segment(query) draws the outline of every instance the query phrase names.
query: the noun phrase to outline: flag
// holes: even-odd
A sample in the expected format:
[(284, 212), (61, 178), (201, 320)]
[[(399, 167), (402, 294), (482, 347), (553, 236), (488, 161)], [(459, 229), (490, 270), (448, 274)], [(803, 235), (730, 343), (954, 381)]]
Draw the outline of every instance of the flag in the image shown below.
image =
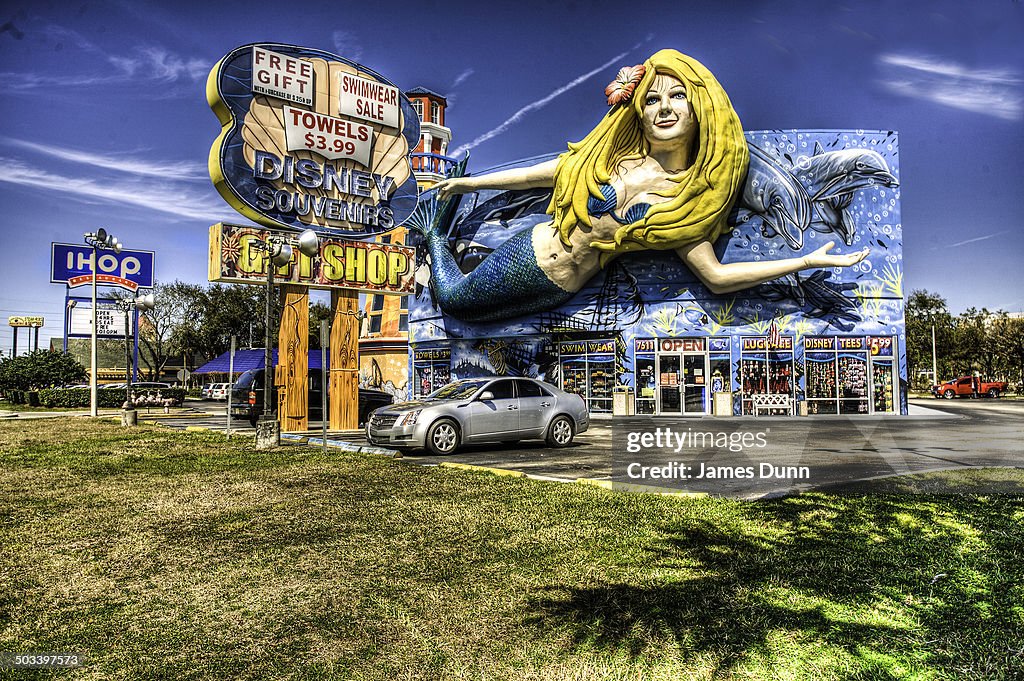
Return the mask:
[(767, 343), (769, 347), (775, 347), (777, 348), (781, 346), (781, 335), (780, 330), (777, 324), (777, 320), (773, 319), (769, 329)]

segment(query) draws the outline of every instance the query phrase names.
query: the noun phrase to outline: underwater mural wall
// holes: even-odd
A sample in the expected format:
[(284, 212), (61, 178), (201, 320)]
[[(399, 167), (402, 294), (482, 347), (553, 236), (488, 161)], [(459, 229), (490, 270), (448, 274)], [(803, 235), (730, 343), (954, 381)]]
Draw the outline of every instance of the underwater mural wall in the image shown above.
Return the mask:
[[(788, 394), (791, 414), (805, 400), (810, 414), (906, 413), (906, 365), (898, 143), (896, 132), (869, 130), (775, 130), (744, 132), (751, 156), (745, 184), (729, 218), (729, 228), (713, 244), (721, 263), (777, 260), (805, 256), (833, 240), (842, 254), (869, 248), (868, 257), (848, 267), (811, 268), (733, 293), (714, 294), (672, 250), (625, 253), (609, 261), (568, 301), (528, 315), (502, 314), (503, 300), (495, 298), (490, 321), (463, 321), (438, 305), (426, 239), (411, 231), (409, 243), (418, 249), (417, 291), (409, 300), (409, 332), (413, 367), (412, 396), (429, 392), (437, 382), (484, 375), (535, 376), (586, 396), (593, 412), (612, 412), (615, 391), (624, 393), (631, 412), (658, 414), (711, 413), (714, 393), (733, 393), (733, 414), (751, 413), (754, 395)], [(462, 272), (470, 272), (502, 243), (525, 229), (549, 220), (550, 188), (509, 191), (481, 190), (444, 203), (427, 191), (407, 225), (421, 233), (440, 229)], [(543, 159), (531, 159), (502, 168), (531, 164)]]

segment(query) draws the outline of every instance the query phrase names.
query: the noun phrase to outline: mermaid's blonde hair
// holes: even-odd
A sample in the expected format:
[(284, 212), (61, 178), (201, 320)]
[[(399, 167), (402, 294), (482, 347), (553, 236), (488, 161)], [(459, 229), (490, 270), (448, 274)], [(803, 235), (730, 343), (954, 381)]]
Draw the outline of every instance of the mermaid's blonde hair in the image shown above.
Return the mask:
[(674, 182), (672, 188), (656, 194), (667, 199), (650, 207), (645, 217), (617, 229), (613, 241), (599, 240), (590, 243), (593, 248), (612, 253), (644, 249), (672, 250), (704, 239), (713, 241), (724, 231), (729, 211), (738, 194), (748, 166), (749, 155), (739, 119), (724, 90), (713, 75), (698, 61), (675, 50), (661, 50), (644, 62), (645, 74), (635, 89), (631, 101), (616, 105), (582, 141), (568, 144), (569, 150), (560, 156), (556, 170), (554, 192), (548, 210), (563, 242), (568, 245), (570, 235), (581, 226), (591, 227), (587, 206), (589, 197), (602, 198), (599, 185), (608, 183), (622, 162), (646, 157), (650, 150), (642, 132), (641, 119), (645, 100), (657, 74), (673, 75), (685, 85), (686, 95), (698, 123), (695, 154), (690, 167), (670, 177)]

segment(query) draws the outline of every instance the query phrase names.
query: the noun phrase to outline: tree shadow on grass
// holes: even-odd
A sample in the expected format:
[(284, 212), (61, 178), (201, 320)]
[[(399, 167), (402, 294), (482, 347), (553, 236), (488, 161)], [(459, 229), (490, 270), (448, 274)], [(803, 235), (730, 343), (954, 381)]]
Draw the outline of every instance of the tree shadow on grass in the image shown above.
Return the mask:
[(908, 669), (951, 674), (950, 678), (1024, 678), (1024, 618), (1020, 614), (1023, 543), (1015, 528), (1024, 506), (1020, 497), (982, 498), (808, 496), (735, 506), (733, 517), (691, 514), (658, 527), (660, 537), (643, 548), (643, 569), (630, 571), (631, 578), (594, 585), (551, 587), (534, 595), (526, 621), (543, 636), (552, 629), (568, 634), (571, 648), (642, 658), (671, 648), (691, 659), (714, 660), (713, 674), (727, 674), (751, 663), (800, 665), (804, 655), (813, 655), (815, 674), (832, 666), (840, 678), (904, 678)]

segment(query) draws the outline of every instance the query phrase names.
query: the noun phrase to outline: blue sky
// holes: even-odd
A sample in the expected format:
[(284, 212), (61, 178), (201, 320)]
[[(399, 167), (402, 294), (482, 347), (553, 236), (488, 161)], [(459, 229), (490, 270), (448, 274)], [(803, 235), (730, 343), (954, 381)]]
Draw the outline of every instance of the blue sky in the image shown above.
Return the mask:
[(900, 133), (905, 289), (924, 288), (944, 294), (955, 312), (970, 306), (1024, 310), (1024, 172), (1018, 156), (1024, 151), (1024, 8), (1020, 2), (1001, 0), (973, 2), (766, 2), (686, 3), (676, 2), (357, 3), (181, 2), (4, 3), (0, 20), (0, 230), (6, 242), (0, 262), (0, 349), (9, 353), (12, 335), (6, 316), (37, 313), (47, 317), (40, 344), (60, 334), (64, 287), (49, 283), (49, 242), (81, 243), (83, 233), (104, 225), (129, 248), (156, 251), (157, 279), (206, 282), (207, 227), (216, 221), (246, 222), (219, 198), (206, 173), (206, 156), (220, 126), (205, 102), (204, 85), (210, 67), (233, 47), (256, 41), (286, 42), (335, 52), (371, 67), (405, 89), (421, 85), (448, 96), (453, 149), (471, 150), (471, 169), (564, 149), (566, 141), (580, 139), (605, 111), (603, 89), (622, 65), (638, 63), (657, 49), (670, 46), (699, 58), (719, 77), (747, 129), (804, 128), (894, 129)]

